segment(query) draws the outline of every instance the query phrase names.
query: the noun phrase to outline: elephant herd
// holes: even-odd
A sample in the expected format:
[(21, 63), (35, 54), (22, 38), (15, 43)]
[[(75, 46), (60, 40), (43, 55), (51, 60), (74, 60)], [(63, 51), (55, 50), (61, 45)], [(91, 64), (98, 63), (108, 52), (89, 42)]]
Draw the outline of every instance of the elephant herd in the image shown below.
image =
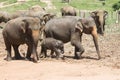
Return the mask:
[[(8, 61), (12, 60), (11, 53), (11, 47), (13, 47), (15, 55), (14, 56), (15, 59), (22, 59), (18, 49), (21, 44), (27, 44), (28, 47), (25, 59), (30, 60), (31, 60), (34, 62), (38, 62), (38, 60), (42, 57), (47, 57), (47, 49), (51, 50), (51, 58), (55, 52), (57, 60), (59, 57), (64, 58), (64, 43), (71, 42), (71, 46), (72, 44), (75, 48), (74, 53), (74, 58), (76, 59), (80, 59), (82, 54), (83, 54), (84, 50), (83, 46), (81, 45), (82, 41), (82, 35), (83, 33), (92, 35), (96, 50), (98, 55), (98, 59), (100, 59), (101, 58), (99, 49), (98, 40), (98, 34), (104, 35), (105, 27), (105, 17), (108, 13), (107, 11), (101, 10), (90, 12), (90, 17), (88, 18), (80, 18), (77, 14), (76, 10), (72, 7), (70, 6), (66, 6), (62, 8), (61, 7), (61, 11), (62, 17), (53, 17), (56, 15), (48, 13), (47, 13), (45, 9), (37, 5), (30, 8), (29, 10), (18, 11), (14, 12), (16, 13), (10, 14), (6, 12), (0, 12), (0, 22), (6, 22), (6, 24), (4, 28), (3, 27), (3, 32), (2, 32), (6, 48), (7, 54), (6, 60)], [(41, 51), (39, 55), (37, 51), (37, 47), (39, 40), (41, 44)]]

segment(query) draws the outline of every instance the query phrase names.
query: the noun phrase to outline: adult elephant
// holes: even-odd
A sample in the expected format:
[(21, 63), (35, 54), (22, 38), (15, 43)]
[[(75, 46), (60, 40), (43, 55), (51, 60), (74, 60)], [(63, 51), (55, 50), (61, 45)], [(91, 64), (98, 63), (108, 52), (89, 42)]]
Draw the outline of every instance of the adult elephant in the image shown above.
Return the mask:
[(2, 22), (6, 22), (10, 20), (11, 16), (8, 12), (4, 11), (0, 11), (0, 24)]
[(90, 19), (78, 19), (74, 17), (70, 16), (68, 17), (56, 18), (51, 20), (46, 23), (45, 28), (45, 33), (46, 37), (52, 37), (59, 40), (64, 41), (62, 42), (66, 43), (70, 41), (73, 46), (75, 47), (75, 51), (74, 54), (76, 59), (82, 58), (81, 57), (82, 53), (84, 52), (84, 48), (82, 47), (81, 42), (82, 33), (91, 34), (93, 37), (94, 42), (98, 56), (98, 59), (100, 59), (100, 53), (97, 38), (98, 40), (97, 35), (96, 26), (93, 19), (92, 20)]
[(13, 47), (15, 54), (15, 59), (20, 59), (22, 58), (19, 52), (18, 47), (22, 44), (26, 44), (28, 45), (27, 54), (26, 58), (35, 61), (33, 62), (37, 62), (38, 60), (37, 50), (37, 46), (40, 35), (40, 33), (43, 27), (44, 26), (40, 25), (41, 21), (37, 18), (29, 17), (18, 17), (20, 18), (13, 19), (7, 22), (5, 28), (4, 26), (3, 32), (2, 32), (6, 48), (7, 52), (7, 55), (6, 60), (8, 61), (12, 59), (11, 56), (11, 46)]
[(42, 7), (38, 5), (35, 5), (31, 7), (28, 9), (36, 12), (37, 11), (46, 12), (44, 7), (43, 9)]
[(55, 16), (55, 14), (53, 14), (45, 12), (38, 11), (30, 10), (20, 10), (18, 11), (17, 11), (13, 13), (5, 12), (6, 11), (2, 12), (1, 10), (0, 15), (0, 24), (1, 22), (5, 22), (5, 23), (12, 19), (14, 19), (20, 17), (38, 17), (44, 24)]
[(97, 32), (102, 35), (104, 35), (105, 28), (105, 24), (106, 16), (108, 13), (107, 11), (103, 10), (96, 10), (98, 11), (94, 11), (90, 13), (91, 16), (94, 20), (96, 24), (97, 28)]
[(65, 6), (61, 8), (61, 12), (62, 16), (76, 16), (77, 14), (77, 13), (74, 7), (70, 6)]

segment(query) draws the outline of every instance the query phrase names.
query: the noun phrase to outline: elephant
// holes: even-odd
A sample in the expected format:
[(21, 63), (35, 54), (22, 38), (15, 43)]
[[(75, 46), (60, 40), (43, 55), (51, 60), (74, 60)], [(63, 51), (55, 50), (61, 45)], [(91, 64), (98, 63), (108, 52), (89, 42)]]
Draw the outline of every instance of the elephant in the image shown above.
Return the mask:
[(25, 15), (28, 11), (29, 10), (18, 10), (12, 13), (11, 14), (10, 20), (13, 19), (20, 17), (24, 17)]
[(9, 20), (14, 19), (21, 16), (21, 17), (25, 15), (25, 13), (29, 12), (26, 10), (19, 10), (17, 11), (16, 11), (12, 13), (10, 13), (5, 11), (1, 11), (0, 14), (0, 23), (3, 22), (7, 23)]
[(109, 13), (107, 11), (103, 10), (96, 10), (98, 11), (94, 11), (90, 13), (91, 16), (94, 20), (96, 24), (97, 28), (97, 32), (102, 35), (104, 35), (105, 27), (105, 23), (106, 15)]
[[(98, 41), (98, 37), (97, 28), (94, 20), (90, 18), (84, 18), (80, 19), (80, 21), (83, 27), (83, 33), (87, 34), (91, 34), (93, 38), (94, 43), (98, 56), (98, 60), (101, 59), (99, 48)], [(82, 34), (81, 36), (81, 43), (82, 41)]]
[(40, 24), (41, 22), (38, 18), (28, 17), (18, 17), (20, 18), (16, 18), (11, 20), (7, 22), (5, 28), (4, 26), (3, 32), (2, 32), (6, 48), (7, 54), (6, 60), (8, 61), (12, 60), (11, 53), (11, 47), (13, 47), (15, 53), (15, 57), (13, 58), (17, 59), (21, 59), (22, 58), (20, 54), (18, 49), (21, 44), (27, 44), (28, 47), (27, 52), (26, 59), (31, 60), (34, 62), (37, 62), (39, 60), (37, 52), (37, 46), (41, 31), (44, 26)]
[(46, 38), (50, 37), (54, 38), (58, 40), (60, 40), (64, 43), (66, 43), (70, 41), (73, 46), (75, 46), (75, 51), (74, 55), (75, 53), (75, 57), (76, 59), (80, 58), (81, 55), (84, 51), (84, 49), (81, 44), (80, 39), (80, 35), (82, 35), (82, 29), (83, 27), (79, 25), (81, 25), (79, 21), (75, 18), (69, 17), (63, 17), (61, 18), (54, 18), (49, 21), (46, 23), (44, 31)]
[(62, 16), (76, 16), (77, 14), (77, 13), (74, 7), (70, 6), (65, 6), (61, 8), (61, 12)]
[(44, 53), (44, 57), (47, 57), (47, 49), (51, 50), (51, 56), (52, 58), (54, 51), (56, 53), (56, 57), (57, 59), (61, 57), (62, 59), (63, 57), (63, 55), (60, 55), (64, 53), (64, 45), (62, 41), (54, 39), (55, 38), (46, 38), (42, 40), (41, 43), (41, 51), (40, 58), (42, 54), (43, 55)]
[(10, 13), (3, 11), (5, 12), (0, 12), (0, 24), (1, 22), (5, 22), (5, 23), (12, 19), (14, 19), (20, 17), (38, 17), (44, 24), (48, 21), (56, 16), (57, 15), (45, 12), (38, 11), (30, 10), (19, 10), (15, 12), (14, 12), (10, 14)]
[(6, 22), (10, 20), (11, 16), (8, 12), (4, 11), (0, 11), (0, 24), (2, 22)]
[(31, 7), (28, 9), (36, 12), (37, 11), (45, 12), (45, 8), (42, 8), (42, 7), (38, 5), (35, 5)]
[(81, 58), (81, 56), (84, 51), (84, 49), (81, 43), (82, 39), (82, 35), (83, 33), (87, 34), (91, 34), (93, 36), (93, 40), (95, 45), (98, 56), (98, 60), (99, 59), (101, 58), (98, 44), (98, 40), (97, 31), (95, 23), (93, 19), (91, 20), (92, 19), (82, 18), (77, 18), (73, 16), (67, 16), (65, 17), (59, 18), (55, 18), (51, 20), (46, 23), (44, 33), (46, 37), (50, 37), (63, 41), (63, 43), (66, 43), (70, 41), (73, 46), (75, 47), (74, 58), (79, 59)]

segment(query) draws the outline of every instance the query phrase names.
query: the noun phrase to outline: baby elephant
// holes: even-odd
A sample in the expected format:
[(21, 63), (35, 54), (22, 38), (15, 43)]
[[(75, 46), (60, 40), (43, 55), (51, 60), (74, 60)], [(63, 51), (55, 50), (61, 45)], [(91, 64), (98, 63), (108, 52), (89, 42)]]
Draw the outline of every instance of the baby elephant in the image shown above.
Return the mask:
[[(58, 58), (62, 58), (63, 60), (64, 56), (63, 56), (63, 53), (64, 53), (64, 45), (62, 41), (51, 38), (46, 38), (41, 42), (41, 54), (40, 54), (40, 57), (43, 57), (44, 54), (44, 57), (47, 57), (47, 48), (48, 50), (51, 50), (51, 56), (53, 56), (54, 51), (56, 55), (57, 60)], [(41, 56), (42, 55), (42, 56)]]

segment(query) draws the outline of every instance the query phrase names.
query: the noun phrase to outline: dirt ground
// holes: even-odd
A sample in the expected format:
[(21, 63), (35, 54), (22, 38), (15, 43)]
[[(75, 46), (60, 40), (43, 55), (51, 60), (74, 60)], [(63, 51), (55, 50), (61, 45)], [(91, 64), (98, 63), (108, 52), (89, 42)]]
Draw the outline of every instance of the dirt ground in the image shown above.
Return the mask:
[[(93, 41), (92, 42), (92, 37), (89, 35), (84, 34), (83, 36), (83, 40), (82, 45), (84, 46), (85, 50), (84, 54), (81, 56), (84, 58), (77, 60), (73, 59), (74, 54), (73, 53), (74, 49), (70, 44), (70, 43), (65, 44), (65, 53), (64, 53), (67, 57), (66, 56), (65, 60), (57, 60), (54, 58), (50, 59), (52, 58), (41, 59), (39, 63), (34, 63), (30, 61), (20, 60), (13, 60), (8, 62), (5, 60), (3, 59), (7, 56), (6, 55), (5, 47), (2, 35), (2, 29), (0, 29), (0, 80), (120, 80), (120, 34), (111, 34), (113, 33), (107, 34), (106, 32), (105, 36), (99, 36), (99, 41), (100, 53), (102, 57), (102, 59), (100, 60), (96, 60), (97, 56)], [(25, 53), (27, 48), (26, 45), (22, 45), (19, 50), (20, 50), (21, 53)], [(40, 52), (40, 46), (38, 46), (38, 52)]]

